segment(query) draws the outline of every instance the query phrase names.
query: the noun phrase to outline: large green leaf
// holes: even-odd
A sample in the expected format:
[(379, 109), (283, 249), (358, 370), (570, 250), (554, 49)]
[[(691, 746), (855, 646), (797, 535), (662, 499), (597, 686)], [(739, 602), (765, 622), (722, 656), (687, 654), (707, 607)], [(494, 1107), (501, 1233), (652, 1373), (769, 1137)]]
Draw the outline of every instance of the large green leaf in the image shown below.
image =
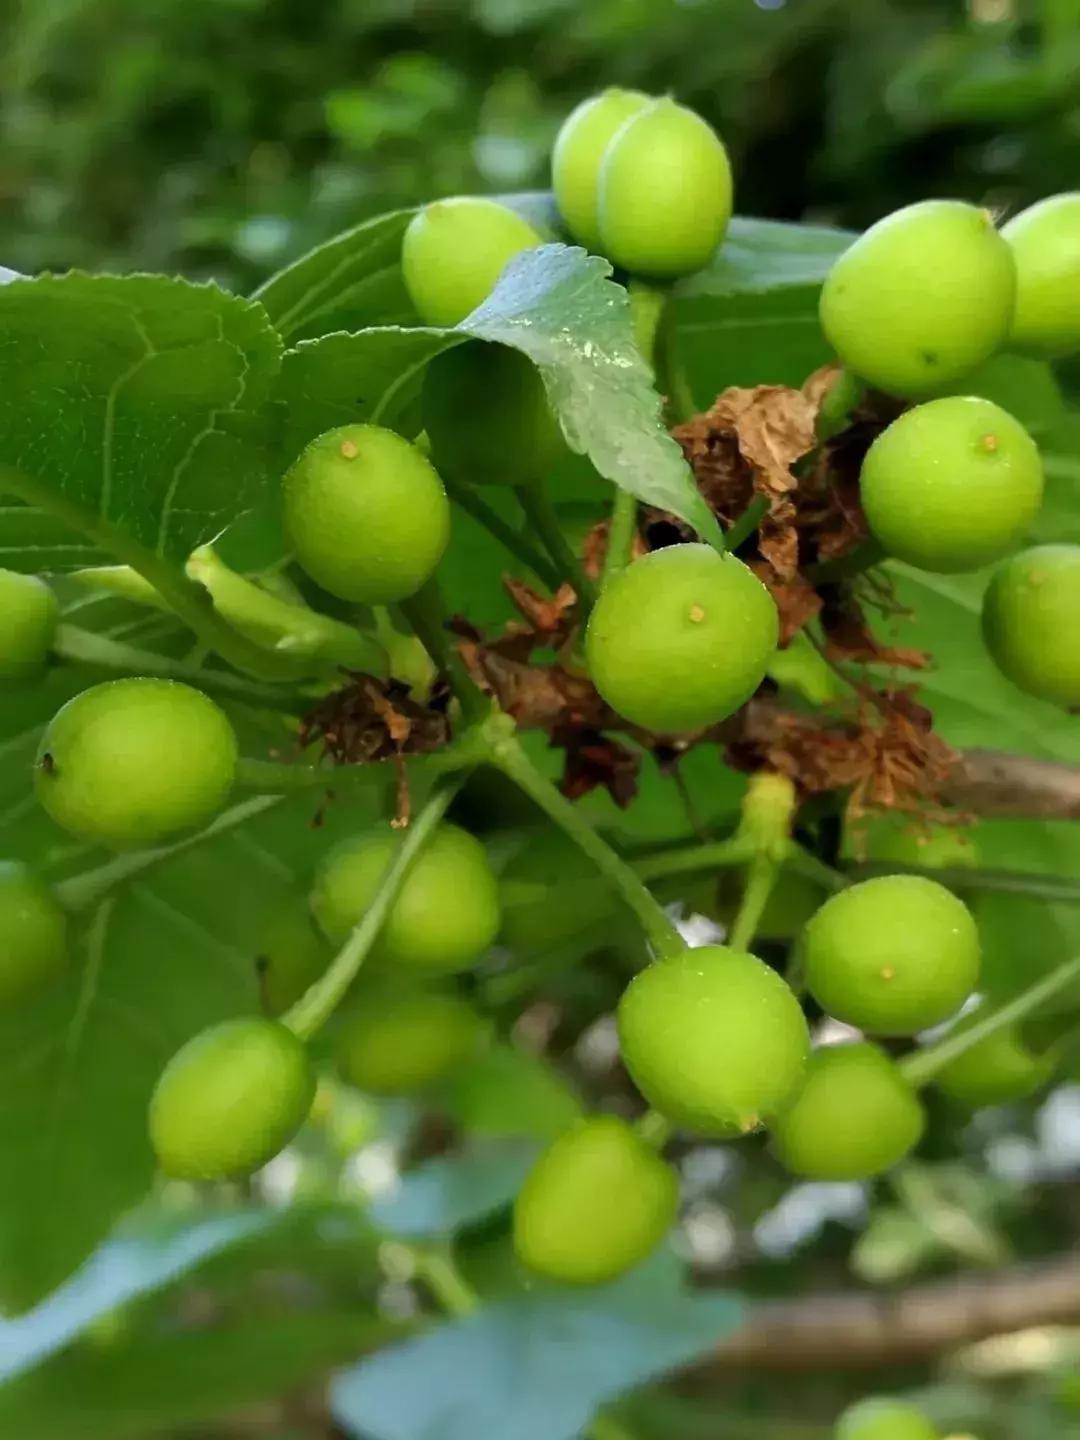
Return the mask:
[(396, 1236), (415, 1238), (444, 1236), (484, 1219), (507, 1206), (515, 1196), (536, 1157), (538, 1147), (528, 1141), (476, 1148), (425, 1163), (403, 1175), (395, 1189), (374, 1201), (371, 1213), (372, 1221)]
[(39, 1365), (72, 1342), (92, 1324), (133, 1299), (157, 1291), (224, 1250), (266, 1230), (280, 1218), (274, 1211), (266, 1210), (235, 1212), (174, 1220), (164, 1225), (131, 1226), (130, 1232), (107, 1241), (67, 1283), (32, 1310), (14, 1319), (0, 1321), (0, 1386), (10, 1382), (12, 1378)]
[(400, 274), (401, 239), (413, 211), (403, 210), (373, 218), (311, 251), (264, 283), (255, 294), (282, 336), (293, 343), (306, 338), (402, 320), (413, 313)]
[(102, 552), (180, 560), (252, 505), (269, 485), (267, 397), (279, 366), (280, 342), (261, 307), (210, 287), (158, 276), (100, 277), (72, 274), (17, 281), (0, 288), (0, 496), (11, 493), (28, 504), (0, 504), (0, 560), (11, 568), (64, 570), (82, 565)]
[(635, 343), (627, 292), (611, 281), (608, 262), (556, 243), (525, 252), (511, 260), (488, 300), (454, 330), (381, 328), (335, 335), (299, 345), (285, 357), (280, 389), (288, 411), (285, 447), (290, 456), (321, 430), (349, 420), (370, 420), (409, 430), (408, 411), (415, 403), (426, 364), (448, 346), (470, 337), (511, 345), (536, 363), (571, 448), (587, 456), (599, 473), (642, 500), (682, 516), (703, 535), (718, 534), (715, 520), (697, 491), (683, 456), (660, 422), (660, 401)]
[(484, 1307), (481, 1311), (370, 1358), (338, 1378), (332, 1391), (333, 1410), (348, 1433), (369, 1440), (467, 1440), (490, 1436), (505, 1440), (571, 1440), (582, 1432), (597, 1409), (625, 1391), (691, 1360), (741, 1323), (742, 1305), (730, 1295), (693, 1295), (684, 1286), (675, 1257), (662, 1252), (646, 1265), (613, 1285), (585, 1291), (544, 1290)]

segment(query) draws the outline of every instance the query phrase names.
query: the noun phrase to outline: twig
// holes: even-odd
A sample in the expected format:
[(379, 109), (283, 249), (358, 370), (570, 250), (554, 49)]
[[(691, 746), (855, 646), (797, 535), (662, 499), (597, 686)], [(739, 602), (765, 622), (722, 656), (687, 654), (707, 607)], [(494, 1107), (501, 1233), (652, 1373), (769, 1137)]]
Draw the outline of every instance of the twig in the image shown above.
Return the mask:
[(971, 749), (961, 752), (946, 785), (946, 798), (958, 808), (986, 818), (1080, 819), (1080, 768), (1058, 762), (984, 749)]

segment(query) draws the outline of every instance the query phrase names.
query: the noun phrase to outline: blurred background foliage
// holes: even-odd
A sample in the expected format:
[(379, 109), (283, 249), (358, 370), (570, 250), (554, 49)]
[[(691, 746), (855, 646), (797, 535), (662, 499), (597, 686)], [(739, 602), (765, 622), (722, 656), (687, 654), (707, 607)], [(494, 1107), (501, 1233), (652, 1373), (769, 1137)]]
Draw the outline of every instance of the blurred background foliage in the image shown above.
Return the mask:
[(733, 151), (742, 213), (862, 226), (899, 204), (931, 194), (955, 194), (1010, 209), (1060, 188), (1080, 167), (1080, 0), (431, 0), (0, 0), (0, 263), (25, 271), (64, 267), (173, 269), (245, 288), (304, 247), (370, 214), (442, 193), (507, 191), (545, 186), (551, 137), (572, 103), (607, 82), (675, 93), (717, 125)]

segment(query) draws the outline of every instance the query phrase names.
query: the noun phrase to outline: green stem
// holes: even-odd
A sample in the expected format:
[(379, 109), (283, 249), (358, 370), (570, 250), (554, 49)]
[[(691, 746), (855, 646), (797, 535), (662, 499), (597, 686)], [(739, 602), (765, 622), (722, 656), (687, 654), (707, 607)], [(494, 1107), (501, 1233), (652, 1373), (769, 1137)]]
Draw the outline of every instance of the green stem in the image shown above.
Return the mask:
[(727, 943), (734, 950), (749, 951), (766, 905), (774, 887), (779, 873), (780, 865), (771, 855), (760, 853), (754, 856), (750, 862), (746, 881), (739, 906)]
[(849, 877), (826, 864), (806, 848), (794, 841), (790, 841), (784, 849), (783, 862), (793, 871), (831, 891), (840, 891), (852, 883)]
[(68, 624), (60, 624), (52, 646), (53, 653), (64, 662), (120, 673), (156, 676), (179, 680), (195, 685), (208, 693), (245, 701), (252, 704), (296, 713), (305, 707), (289, 700), (283, 687), (268, 685), (223, 671), (208, 670), (201, 666), (165, 657)]
[(556, 512), (543, 482), (535, 482), (516, 487), (516, 494), (526, 517), (550, 557), (556, 572), (571, 583), (584, 606), (591, 605), (595, 597), (595, 587), (585, 573), (581, 563), (566, 540)]
[(753, 534), (769, 510), (769, 502), (766, 497), (757, 496), (749, 504), (740, 516), (724, 534), (724, 546), (729, 551), (734, 552)]
[(444, 477), (446, 488), (453, 502), (485, 528), (507, 551), (528, 568), (553, 592), (559, 588), (561, 577), (546, 555), (515, 528), (467, 484), (451, 482)]
[(443, 1251), (410, 1246), (416, 1275), (427, 1287), (442, 1310), (449, 1315), (460, 1318), (470, 1315), (480, 1308), (480, 1298), (458, 1269), (450, 1253)]
[(472, 680), (456, 648), (451, 643), (446, 627), (446, 613), (437, 583), (432, 577), (414, 596), (401, 602), (398, 609), (421, 642), (439, 671), (448, 677), (466, 720), (478, 720), (487, 712), (488, 702)]
[(752, 858), (753, 846), (741, 837), (731, 837), (726, 839), (674, 850), (663, 851), (651, 856), (644, 856), (628, 862), (639, 878), (646, 882), (706, 870), (735, 867), (746, 863)]
[(605, 586), (630, 563), (637, 522), (637, 499), (629, 492), (617, 487), (615, 493), (609, 522), (608, 539), (601, 585)]
[[(358, 764), (299, 764), (242, 757), (237, 764), (235, 782), (238, 787), (269, 793), (283, 794), (323, 788), (345, 788), (353, 785), (364, 786), (396, 778), (395, 762), (390, 760), (371, 761)], [(403, 759), (410, 775), (421, 773), (431, 777), (473, 767), (486, 757), (486, 749), (476, 731), (467, 729), (461, 736), (443, 749), (425, 755), (409, 755)]]
[(186, 850), (206, 842), (246, 822), (280, 802), (281, 795), (259, 795), (248, 799), (219, 814), (211, 824), (197, 833), (166, 846), (119, 855), (99, 867), (57, 883), (54, 887), (54, 893), (62, 906), (72, 912), (83, 911), (93, 906), (111, 889), (145, 870)]
[(644, 359), (653, 368), (660, 330), (670, 294), (670, 286), (660, 285), (637, 278), (632, 278), (628, 287), (629, 299), (636, 343)]
[(640, 1137), (653, 1148), (660, 1152), (668, 1144), (674, 1132), (674, 1127), (669, 1119), (657, 1111), (650, 1108), (643, 1113), (635, 1123), (634, 1127)]
[(327, 970), (282, 1017), (282, 1022), (302, 1039), (309, 1040), (331, 1016), (360, 970), (406, 878), (412, 864), (439, 825), (465, 778), (462, 774), (439, 786), (432, 794), (406, 833), (381, 881), (375, 896)]
[(506, 717), (498, 716), (499, 725), (491, 725), (488, 732), (491, 738), (490, 761), (537, 804), (540, 809), (572, 839), (593, 862), (636, 916), (658, 958), (671, 958), (683, 952), (685, 944), (676, 927), (630, 865), (617, 855), (552, 783), (535, 768), (511, 730), (506, 729)]
[(678, 353), (678, 341), (674, 302), (670, 299), (662, 317), (656, 346), (655, 361), (658, 388), (667, 399), (667, 411), (671, 421), (677, 424), (685, 422), (694, 416), (697, 411), (696, 402)]
[(95, 545), (138, 572), (159, 593), (168, 607), (212, 650), (239, 669), (265, 679), (294, 679), (292, 667), (252, 643), (221, 620), (204, 591), (184, 576), (166, 560), (143, 547), (127, 535), (57, 494), (53, 489), (8, 466), (0, 464), (0, 492), (14, 495), (63, 522), (71, 529), (86, 536)]
[(860, 402), (865, 391), (864, 385), (847, 368), (842, 368), (833, 385), (823, 400), (817, 417), (816, 430), (819, 443), (826, 441), (846, 427), (854, 410)]
[(973, 1047), (999, 1030), (1027, 1019), (1043, 1005), (1080, 976), (1080, 955), (1061, 965), (1016, 997), (975, 1023), (959, 1031), (948, 1034), (936, 1043), (923, 1048), (899, 1062), (900, 1068), (908, 1082), (915, 1087), (920, 1087), (933, 1080), (944, 1067)]

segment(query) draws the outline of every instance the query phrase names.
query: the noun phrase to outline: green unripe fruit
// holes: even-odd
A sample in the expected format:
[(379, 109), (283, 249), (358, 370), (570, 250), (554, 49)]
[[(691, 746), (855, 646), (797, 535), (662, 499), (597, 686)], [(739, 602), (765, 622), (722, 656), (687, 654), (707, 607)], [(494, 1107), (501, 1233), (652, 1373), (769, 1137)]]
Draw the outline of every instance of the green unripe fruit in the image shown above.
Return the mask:
[(985, 594), (982, 613), (983, 635), (989, 652), (1000, 670), (1018, 687), (1028, 693), (1069, 708), (1080, 707), (1080, 627), (1076, 624), (1080, 608), (1080, 546), (1060, 544), (1034, 547), (1010, 558), (996, 571)]
[(538, 370), (526, 356), (503, 345), (473, 341), (444, 352), (433, 360), (425, 372), (422, 401), (424, 423), (436, 464), (448, 477), (474, 484), (520, 484), (542, 478), (549, 472), (565, 448)]
[(67, 918), (49, 888), (40, 882), (21, 861), (0, 861), (0, 1009), (16, 1004), (63, 971), (67, 961)]
[(861, 501), (872, 533), (890, 555), (930, 572), (949, 573), (973, 570), (1001, 558), (1020, 541), (1039, 508), (1043, 490), (1043, 470), (1037, 446), (1022, 425), (991, 401), (972, 397), (946, 397), (914, 408), (899, 417), (876, 439), (865, 457), (860, 478)]
[(450, 505), (437, 472), (417, 448), (393, 432), (374, 425), (351, 424), (325, 433), (310, 443), (283, 478), (284, 527), (301, 566), (324, 589), (341, 599), (369, 604), (387, 604), (413, 596), (432, 575), (449, 541)]
[(341, 1033), (338, 1049), (339, 1065), (345, 1077), (360, 1089), (375, 1095), (407, 1095), (422, 1091), (450, 1076), (476, 1056), (486, 1040), (489, 1028), (484, 1018), (459, 996), (443, 991), (367, 985), (361, 989)]
[(841, 891), (825, 903), (803, 932), (803, 955), (808, 989), (824, 1010), (837, 1019), (875, 1035), (911, 1035), (941, 1022), (956, 1012), (978, 982), (981, 950), (975, 922), (965, 905), (945, 887), (923, 876), (894, 875), (871, 879)]
[[(1048, 1082), (1056, 1064), (1052, 1054), (1038, 1054), (1029, 1048), (1019, 1027), (1007, 1026), (993, 1032), (948, 1063), (935, 1077), (935, 1082), (950, 1098), (973, 1108), (1007, 1103), (1032, 1096)], [(981, 1009), (964, 1016), (950, 1034), (960, 1034), (985, 1018)]]
[(1080, 350), (1080, 191), (1052, 196), (1024, 210), (1005, 225), (1001, 233), (1013, 252), (1017, 274), (1016, 300), (1009, 337), (1009, 345), (1040, 358), (1056, 358)]
[(276, 1155), (292, 1138), (307, 1118), (315, 1093), (315, 1077), (304, 1045), (290, 1030), (275, 1021), (243, 1017), (215, 1025), (197, 1034), (176, 1053), (161, 1075), (150, 1102), (149, 1120), (151, 1141), (162, 1170), (177, 1178), (212, 1180), (248, 1176)]
[(822, 289), (820, 312), (825, 335), (847, 367), (874, 386), (902, 397), (920, 398), (947, 387), (988, 358), (1005, 342), (1017, 284), (1012, 254), (987, 212), (959, 201), (930, 200), (903, 208), (874, 225), (837, 259)]
[[(371, 954), (380, 960), (425, 972), (452, 972), (466, 969), (495, 941), (500, 923), (497, 883), (483, 846), (472, 836), (452, 824), (443, 824), (437, 829), (411, 867), (385, 921)], [(312, 909), (320, 926), (332, 943), (341, 944), (369, 908), (404, 837), (388, 827), (345, 842), (330, 853), (317, 875), (311, 899)]]
[(974, 867), (978, 859), (977, 847), (968, 832), (952, 826), (942, 825), (927, 828), (906, 815), (890, 814), (875, 818), (866, 826), (845, 832), (844, 852), (846, 856), (878, 862), (929, 869)]
[(33, 780), (38, 799), (53, 820), (78, 837), (118, 849), (154, 844), (169, 836), (209, 820), (225, 801), (233, 782), (237, 756), (237, 739), (225, 714), (201, 692), (179, 682), (153, 678), (132, 678), (102, 683), (74, 697), (60, 709), (46, 728), (37, 756)]
[(257, 942), (256, 967), (259, 976), (264, 1006), (271, 1015), (280, 1015), (290, 1008), (325, 971), (331, 957), (325, 941), (314, 928), (308, 906), (291, 894), (287, 900), (272, 905), (263, 920)]
[(638, 974), (623, 994), (617, 1015), (623, 1060), (648, 1103), (676, 1123), (708, 1136), (748, 1133), (778, 1114), (791, 1100), (802, 1082), (809, 1050), (808, 1028), (798, 1001), (783, 979), (754, 956), (721, 946), (705, 946), (650, 966)]
[(564, 121), (557, 135), (552, 156), (552, 184), (558, 208), (568, 231), (584, 247), (595, 250), (599, 245), (598, 199), (600, 170), (608, 145), (625, 121), (649, 105), (651, 98), (642, 92), (612, 87), (581, 102)]
[(674, 1170), (624, 1121), (614, 1116), (597, 1116), (580, 1121), (548, 1146), (529, 1173), (515, 1203), (513, 1223), (514, 1246), (519, 1259), (532, 1271), (563, 1283), (585, 1285), (602, 1284), (633, 1268), (656, 1248), (674, 1221), (678, 1200), (678, 1179)]
[(586, 638), (586, 655), (590, 676), (604, 700), (625, 720), (660, 733), (691, 731), (711, 726), (735, 712), (757, 689), (779, 636), (776, 606), (765, 587), (747, 566), (731, 554), (719, 554), (705, 544), (680, 544), (652, 552), (631, 564), (606, 584), (590, 616)]
[(868, 1043), (825, 1046), (811, 1056), (803, 1085), (791, 1106), (773, 1123), (772, 1130), (777, 1155), (788, 1170), (799, 1176), (820, 1180), (853, 1181), (884, 1173), (910, 1152), (922, 1136), (926, 1118), (917, 1095), (885, 1053)]
[(0, 680), (19, 680), (33, 676), (43, 667), (57, 627), (59, 612), (55, 596), (47, 584), (36, 576), (0, 569)]
[(857, 1403), (844, 1412), (836, 1427), (835, 1440), (940, 1440), (940, 1432), (914, 1407), (903, 1402), (884, 1398), (872, 1398)]
[(631, 273), (657, 279), (672, 279), (697, 271), (708, 263), (723, 239), (732, 212), (733, 182), (726, 150), (718, 136), (699, 115), (669, 99), (657, 100), (624, 123), (606, 149), (600, 171), (598, 213), (599, 230), (603, 251), (613, 262)]
[(519, 953), (542, 951), (568, 942), (607, 917), (614, 918), (620, 904), (611, 887), (565, 832), (545, 828), (529, 839), (505, 865), (498, 880), (502, 921), (500, 940), (510, 949)]
[(402, 262), (404, 280), (409, 296), (422, 321), (430, 326), (455, 326), (487, 299), (511, 257), (541, 244), (541, 238), (529, 223), (513, 211), (495, 201), (476, 197), (456, 197), (433, 202), (419, 211), (410, 222), (403, 239)]

